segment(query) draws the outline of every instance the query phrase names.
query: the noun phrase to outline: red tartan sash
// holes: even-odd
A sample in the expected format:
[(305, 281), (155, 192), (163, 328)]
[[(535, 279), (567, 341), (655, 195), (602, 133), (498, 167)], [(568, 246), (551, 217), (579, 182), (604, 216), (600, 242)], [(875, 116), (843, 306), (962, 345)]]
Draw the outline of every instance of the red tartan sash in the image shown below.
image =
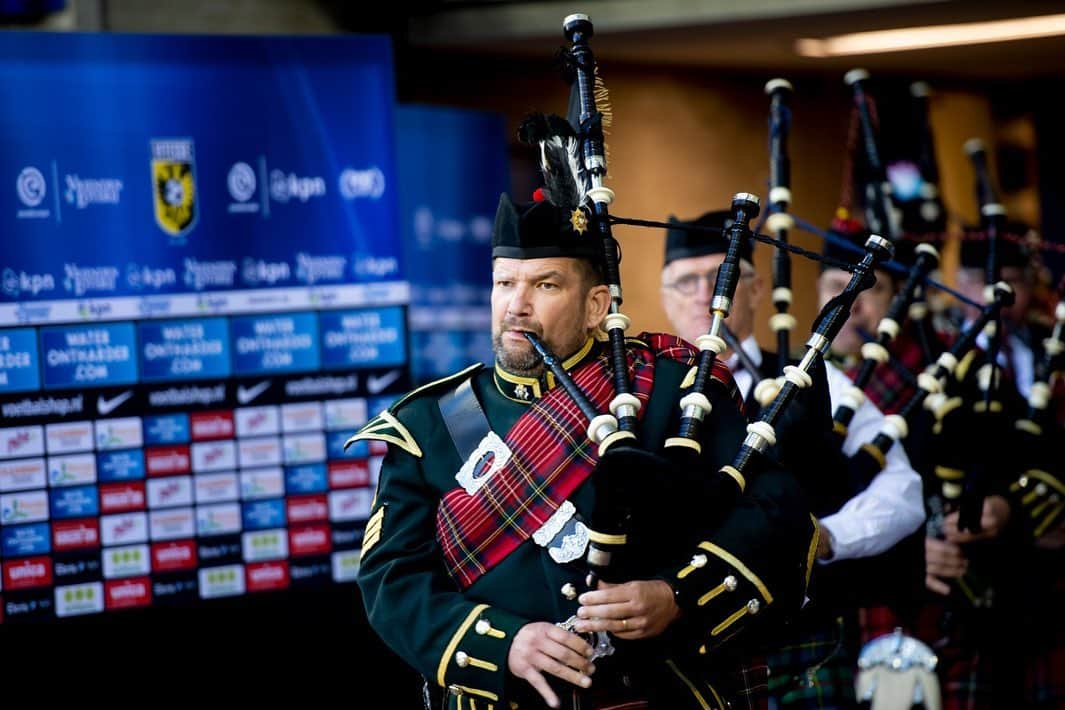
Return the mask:
[[(436, 537), (442, 547), (449, 575), (464, 590), (501, 561), (540, 528), (595, 469), (598, 459), (596, 447), (586, 436), (587, 421), (562, 387), (556, 387), (530, 406), (503, 439), (512, 454), (506, 465), (495, 473), (472, 495), (460, 486), (444, 495), (438, 507)], [(642, 333), (637, 338), (650, 346), (628, 342), (629, 377), (635, 396), (641, 401), (643, 414), (653, 386), (656, 358), (669, 358), (690, 366), (697, 362), (698, 352), (689, 344), (673, 335)], [(571, 372), (575, 384), (584, 392), (597, 411), (605, 412), (615, 394), (608, 357), (604, 354)], [(712, 376), (726, 384), (738, 406), (743, 406), (727, 366), (717, 361)]]

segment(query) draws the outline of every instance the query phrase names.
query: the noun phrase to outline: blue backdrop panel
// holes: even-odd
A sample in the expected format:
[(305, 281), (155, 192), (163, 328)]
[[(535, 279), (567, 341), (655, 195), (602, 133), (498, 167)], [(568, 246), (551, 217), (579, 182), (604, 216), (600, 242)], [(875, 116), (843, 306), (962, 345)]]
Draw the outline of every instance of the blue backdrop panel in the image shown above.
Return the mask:
[(401, 278), (399, 242), (394, 238), (393, 91), (390, 44), (386, 38), (228, 38), (115, 35), (56, 35), (6, 34), (0, 54), (0, 175), (17, 189), (0, 190), (0, 212), (6, 223), (0, 301), (37, 301), (306, 285), (394, 281)]
[(401, 106), (397, 113), (398, 136), (397, 149), (399, 178), (404, 188), (399, 196), (404, 250), (412, 287), (410, 317), (412, 346), (411, 373), (418, 382), (436, 379), (477, 361), (491, 362), (489, 295), (491, 287), (490, 254), (491, 230), (500, 193), (509, 189), (506, 129), (502, 115), (430, 106)]
[[(136, 608), (209, 604), (249, 593), (232, 608), (249, 609), (267, 592), (352, 582), (382, 450), (343, 444), (379, 408), (410, 387), (406, 306), (409, 294), (398, 227), (392, 56), (386, 37), (283, 38), (106, 35), (7, 34), (0, 46), (0, 179), (0, 218), (5, 226), (0, 258), (0, 623), (13, 624)], [(337, 612), (356, 618), (354, 605)]]

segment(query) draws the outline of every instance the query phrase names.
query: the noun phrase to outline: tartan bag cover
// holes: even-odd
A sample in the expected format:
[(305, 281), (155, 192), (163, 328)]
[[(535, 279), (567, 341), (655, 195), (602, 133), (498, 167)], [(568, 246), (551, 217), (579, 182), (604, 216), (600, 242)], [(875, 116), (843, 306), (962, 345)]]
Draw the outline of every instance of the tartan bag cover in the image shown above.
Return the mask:
[[(510, 460), (471, 495), (461, 485), (445, 494), (437, 508), (436, 537), (442, 548), (449, 574), (462, 590), (467, 588), (537, 531), (595, 469), (598, 459), (596, 447), (586, 436), (587, 421), (562, 387), (555, 387), (535, 403), (522, 415), (503, 439), (511, 451)], [(643, 333), (626, 343), (632, 392), (645, 406), (652, 390), (656, 358), (668, 358), (689, 366), (696, 364), (699, 353), (689, 343), (669, 334)], [(608, 355), (602, 354), (571, 372), (574, 382), (598, 411), (605, 412), (615, 394)], [(743, 407), (728, 367), (717, 360), (711, 376), (725, 384), (738, 406)]]

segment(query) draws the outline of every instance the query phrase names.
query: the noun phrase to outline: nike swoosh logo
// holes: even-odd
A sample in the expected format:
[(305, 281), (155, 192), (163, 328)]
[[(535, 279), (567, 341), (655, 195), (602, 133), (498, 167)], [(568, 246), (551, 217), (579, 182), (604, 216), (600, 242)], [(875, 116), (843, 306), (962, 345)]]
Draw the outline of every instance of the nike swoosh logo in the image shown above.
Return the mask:
[(97, 404), (98, 414), (102, 416), (108, 415), (133, 396), (133, 390), (128, 390), (112, 398), (108, 399), (98, 395)]
[(237, 387), (237, 400), (240, 405), (248, 404), (262, 394), (271, 385), (271, 380), (265, 380), (249, 388), (244, 388), (242, 385)]
[(380, 376), (369, 376), (367, 379), (367, 389), (369, 393), (373, 395), (378, 394), (398, 379), (403, 374), (401, 370), (397, 369), (388, 372)]

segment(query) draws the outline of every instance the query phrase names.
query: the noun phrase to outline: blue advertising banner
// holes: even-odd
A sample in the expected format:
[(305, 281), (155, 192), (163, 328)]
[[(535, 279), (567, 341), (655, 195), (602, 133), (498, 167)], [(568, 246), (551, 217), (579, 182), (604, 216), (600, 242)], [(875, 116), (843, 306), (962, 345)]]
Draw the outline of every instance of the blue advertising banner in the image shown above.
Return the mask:
[(51, 548), (51, 531), (47, 522), (13, 527), (5, 527), (0, 530), (0, 554), (6, 557), (43, 554), (48, 552)]
[(216, 597), (326, 583), (353, 583), (361, 535), (333, 545), (333, 524), (362, 532), (384, 447), (342, 445), (370, 417), (369, 404), (389, 401), (410, 388), (406, 303), (410, 299), (398, 226), (393, 73), (388, 37), (223, 37), (10, 33), (0, 45), (0, 176), (10, 181), (0, 193), (0, 220), (6, 224), (0, 256), (0, 566), (21, 575), (17, 585), (2, 579), (3, 625), (156, 605), (199, 604)]
[(39, 362), (36, 343), (36, 332), (32, 329), (15, 329), (0, 332), (0, 392), (17, 392), (37, 389), (40, 383), (39, 374)]
[[(165, 295), (233, 292), (222, 308), (250, 306), (243, 289), (287, 289), (295, 309), (321, 287), (342, 306), (370, 304), (366, 289), (373, 284), (373, 303), (406, 301), (399, 240), (381, 237), (395, 234), (394, 97), (391, 49), (388, 37), (225, 37), (8, 33), (0, 47), (0, 172), (16, 189), (0, 190), (0, 215), (7, 223), (0, 281), (0, 323), (53, 321), (67, 314), (95, 318), (201, 315), (194, 300), (156, 298)], [(331, 289), (358, 284), (362, 289)]]
[(190, 437), (189, 418), (185, 413), (145, 417), (144, 425), (144, 440), (146, 445), (157, 445), (183, 443), (188, 442)]
[(137, 381), (136, 337), (133, 324), (129, 323), (91, 325), (41, 329), (41, 347), (45, 388), (97, 386), (130, 384)]
[(95, 486), (79, 486), (68, 488), (62, 488), (52, 491), (50, 498), (51, 517), (59, 519), (92, 516), (99, 514), (97, 491)]
[(500, 193), (509, 190), (507, 144), (504, 118), (496, 114), (427, 106), (401, 106), (396, 114), (400, 138), (397, 144), (398, 172), (403, 189), (399, 197), (401, 229), (411, 291), (410, 319), (413, 380), (423, 382), (450, 374), (474, 362), (492, 360), (490, 335), (491, 233)]
[(406, 360), (406, 352), (404, 314), (401, 308), (392, 307), (381, 309), (366, 309), (355, 311), (333, 311), (322, 313), (320, 319), (322, 346), (322, 365), (327, 368), (339, 368), (402, 365)]
[(232, 320), (234, 371), (238, 374), (249, 374), (312, 371), (318, 369), (320, 361), (319, 339), (317, 317), (312, 313), (238, 318)]
[(98, 477), (101, 482), (108, 482), (143, 479), (145, 475), (145, 463), (143, 451), (139, 449), (122, 450), (97, 454), (97, 469)]
[(230, 372), (229, 337), (227, 321), (220, 318), (181, 321), (145, 322), (139, 326), (141, 357), (141, 376), (144, 381), (219, 378), (228, 376)]

